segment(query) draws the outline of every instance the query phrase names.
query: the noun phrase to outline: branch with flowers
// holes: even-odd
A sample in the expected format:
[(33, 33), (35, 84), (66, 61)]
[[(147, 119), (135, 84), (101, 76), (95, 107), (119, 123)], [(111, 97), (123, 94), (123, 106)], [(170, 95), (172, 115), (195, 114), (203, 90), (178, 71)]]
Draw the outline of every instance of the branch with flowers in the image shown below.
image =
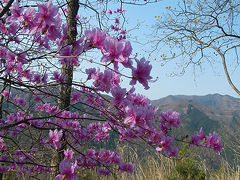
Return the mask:
[[(59, 12), (59, 8), (50, 1), (45, 4), (37, 4), (37, 8), (29, 7), (22, 7), (16, 2), (9, 9), (11, 16), (4, 14), (0, 22), (0, 34), (2, 38), (0, 44), (0, 82), (3, 86), (1, 92), (0, 145), (1, 152), (0, 161), (0, 172), (14, 171), (18, 176), (28, 176), (41, 173), (50, 173), (55, 166), (51, 165), (51, 152), (66, 147), (61, 151), (64, 155), (58, 165), (58, 173), (55, 179), (76, 179), (79, 169), (98, 168), (99, 175), (110, 175), (113, 169), (117, 169), (121, 173), (125, 172), (132, 173), (134, 168), (133, 164), (129, 162), (124, 162), (117, 152), (106, 150), (89, 149), (85, 150), (81, 148), (92, 142), (99, 142), (108, 141), (112, 131), (117, 132), (120, 141), (132, 141), (140, 139), (153, 148), (170, 157), (178, 157), (178, 149), (175, 144), (176, 138), (169, 134), (170, 128), (179, 128), (181, 123), (180, 113), (170, 110), (157, 115), (158, 109), (153, 107), (147, 98), (135, 92), (134, 86), (138, 83), (142, 84), (145, 89), (150, 89), (149, 84), (152, 80), (151, 72), (152, 66), (145, 58), (132, 57), (132, 46), (125, 36), (112, 35), (99, 28), (88, 29), (78, 37), (73, 44), (67, 43), (68, 35), (68, 26), (64, 19), (64, 15)], [(73, 66), (73, 71), (83, 68), (83, 73), (76, 73), (77, 77), (71, 85), (75, 89), (71, 93), (70, 105), (62, 109), (57, 106), (57, 100), (63, 100), (63, 97), (59, 97), (59, 87), (64, 84), (70, 85), (65, 81), (66, 76), (61, 73), (62, 64), (66, 67)], [(211, 148), (219, 154), (223, 147), (219, 137), (214, 133), (206, 137), (201, 128), (200, 135), (193, 135), (190, 145), (203, 146)], [(121, 80), (130, 80), (131, 89), (121, 88)], [(101, 58), (88, 59), (88, 54), (96, 53)], [(129, 74), (122, 73), (120, 69), (128, 70)], [(115, 24), (119, 24), (119, 19), (115, 19)], [(106, 98), (103, 94), (107, 94), (112, 98)], [(83, 67), (87, 63), (88, 68)], [(65, 9), (64, 13), (69, 13)], [(115, 13), (123, 12), (119, 10)]]

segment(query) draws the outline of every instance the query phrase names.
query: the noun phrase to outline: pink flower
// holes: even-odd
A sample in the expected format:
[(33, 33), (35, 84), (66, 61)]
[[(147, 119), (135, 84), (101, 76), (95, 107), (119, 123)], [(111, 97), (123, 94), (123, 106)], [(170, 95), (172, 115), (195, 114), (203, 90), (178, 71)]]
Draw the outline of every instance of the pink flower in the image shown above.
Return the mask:
[(52, 144), (56, 150), (60, 148), (61, 146), (60, 140), (61, 140), (63, 134), (61, 129), (59, 132), (56, 128), (54, 131), (50, 130), (49, 133), (49, 138), (48, 142)]
[(116, 152), (112, 152), (111, 156), (110, 159), (111, 157), (111, 162), (116, 164), (119, 165), (120, 164), (122, 160), (118, 153)]
[(101, 59), (102, 62), (110, 62), (114, 60), (118, 60), (118, 59), (122, 52), (124, 48), (124, 43), (122, 41), (118, 41), (118, 39), (114, 37), (109, 37), (111, 36), (107, 37), (104, 43), (104, 53), (102, 58)]
[(32, 82), (36, 82), (37, 84), (40, 83), (41, 76), (39, 75), (41, 74), (35, 74), (34, 73)]
[(194, 145), (199, 146), (201, 141), (201, 140), (199, 136), (200, 135), (194, 134), (191, 139), (191, 143), (190, 146)]
[(16, 97), (12, 100), (18, 105), (25, 105), (26, 104), (26, 100), (20, 97)]
[[(90, 69), (86, 69), (85, 71), (88, 76), (87, 79), (88, 80), (92, 79), (92, 75), (94, 75), (96, 72), (96, 68), (88, 68)], [(95, 77), (93, 77), (93, 78), (94, 78)]]
[(119, 18), (116, 18), (115, 21), (116, 24), (119, 24)]
[(51, 25), (52, 23), (55, 24), (55, 18), (53, 18), (57, 15), (58, 11), (58, 8), (52, 4), (51, 0), (49, 1), (48, 1), (46, 5), (44, 4), (38, 4), (38, 11), (39, 11), (37, 15), (38, 23), (44, 22), (44, 25)]
[(116, 88), (112, 88), (111, 92), (113, 97), (115, 98), (110, 102), (115, 105), (116, 104), (123, 102), (124, 98), (124, 97), (126, 94), (126, 90), (125, 88), (123, 89), (119, 87), (114, 87)]
[(158, 151), (162, 151), (163, 149), (166, 153), (167, 152), (171, 150), (171, 146), (174, 140), (172, 137), (168, 136), (166, 137), (161, 141), (159, 145), (156, 149)]
[(95, 80), (93, 83), (93, 85), (99, 89), (99, 90), (104, 91), (108, 93), (109, 93), (111, 88), (118, 86), (119, 82), (120, 82), (120, 78), (117, 73), (114, 73), (110, 70), (105, 70), (104, 73), (100, 72), (100, 69), (99, 69), (95, 72), (94, 73), (94, 68), (92, 72), (91, 73), (90, 68), (88, 72), (90, 77), (91, 74), (91, 78)]
[(126, 30), (121, 30), (121, 34), (126, 34), (127, 33)]
[(9, 97), (11, 94), (11, 92), (4, 90), (2, 93), (3, 96), (5, 97)]
[(146, 61), (145, 58), (143, 58), (139, 60), (136, 59), (137, 64), (137, 68), (133, 68), (132, 73), (133, 79), (130, 83), (130, 85), (135, 85), (137, 80), (138, 82), (139, 80), (139, 84), (140, 83), (146, 88), (144, 89), (149, 89), (148, 82), (148, 81), (152, 79), (152, 76), (151, 78), (150, 74), (152, 67), (149, 63), (149, 61)]
[(46, 36), (49, 40), (55, 41), (56, 39), (61, 37), (61, 31), (59, 27), (55, 25), (52, 25), (48, 27), (47, 25), (46, 29), (47, 29), (45, 34)]
[(85, 31), (85, 37), (86, 35), (88, 42), (89, 40), (89, 46), (93, 47), (94, 48), (102, 49), (104, 45), (104, 43), (106, 36), (106, 32), (99, 29), (100, 28), (96, 28), (94, 29)]
[(125, 64), (128, 63), (129, 57), (132, 51), (132, 47), (130, 42), (125, 40), (121, 41), (124, 42), (124, 47), (118, 60), (120, 62)]
[(82, 101), (81, 100), (80, 97), (81, 93), (79, 92), (73, 92), (72, 95), (72, 101), (73, 103), (78, 102)]
[(190, 146), (194, 145), (199, 146), (201, 141), (202, 141), (206, 138), (202, 129), (203, 128), (201, 128), (199, 133), (201, 134), (194, 134), (191, 139), (191, 143)]
[(7, 19), (14, 22), (15, 20), (19, 20), (20, 22), (23, 21), (23, 8), (19, 8), (19, 3), (18, 2), (14, 3), (10, 8), (11, 12), (11, 16)]
[(28, 23), (24, 25), (30, 26), (28, 25), (32, 25), (37, 22), (33, 22), (34, 18), (35, 20), (36, 12), (34, 8), (29, 8), (25, 11), (24, 15), (24, 19), (25, 23)]
[[(7, 160), (9, 157), (9, 155), (5, 154), (4, 154), (0, 156), (0, 160), (3, 161)], [(0, 148), (1, 150), (1, 146)], [(1, 143), (1, 142), (0, 141), (0, 143)]]
[(64, 150), (65, 159), (72, 160), (73, 158), (73, 156), (74, 152), (72, 150), (68, 149), (66, 150)]
[(206, 137), (206, 142), (205, 146), (211, 148), (216, 152), (217, 152), (219, 155), (222, 150), (224, 146), (221, 142), (220, 138), (218, 137), (217, 133), (213, 132), (213, 134), (210, 133), (209, 136)]
[(12, 22), (9, 26), (8, 31), (9, 33), (14, 34), (16, 33), (19, 28), (19, 24), (15, 22)]
[(101, 152), (100, 153), (98, 157), (100, 162), (104, 164), (111, 164), (112, 162), (110, 156), (111, 158), (112, 153), (108, 150), (104, 150)]
[(171, 109), (166, 112), (162, 112), (161, 115), (162, 118), (161, 123), (167, 124), (165, 125), (169, 128), (173, 127), (178, 128), (179, 128), (181, 122), (180, 119), (180, 113), (173, 111)]
[(74, 164), (69, 160), (64, 159), (60, 164), (59, 167), (60, 174), (55, 177), (55, 180), (64, 180), (62, 179), (71, 180), (76, 180), (77, 178), (75, 174), (75, 170), (77, 166), (77, 162), (76, 160)]

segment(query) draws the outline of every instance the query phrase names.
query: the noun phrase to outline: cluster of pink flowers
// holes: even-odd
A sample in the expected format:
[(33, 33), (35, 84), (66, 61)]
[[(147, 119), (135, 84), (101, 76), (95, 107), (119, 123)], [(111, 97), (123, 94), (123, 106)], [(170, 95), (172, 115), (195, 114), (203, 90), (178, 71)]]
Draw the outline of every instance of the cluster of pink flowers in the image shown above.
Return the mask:
[[(125, 9), (122, 10), (121, 8), (117, 8), (116, 10), (109, 9), (108, 13), (111, 15), (112, 15), (114, 11), (115, 15), (117, 13), (127, 12), (126, 11)], [(101, 12), (106, 13), (106, 10), (104, 9), (101, 10), (103, 11)]]
[(200, 145), (210, 148), (211, 148), (216, 152), (217, 152), (219, 155), (222, 150), (224, 146), (221, 142), (220, 137), (218, 137), (217, 133), (213, 132), (211, 135), (211, 133), (207, 136), (206, 137), (201, 127), (199, 134), (194, 134), (192, 137), (190, 146), (191, 145), (201, 146)]
[[(158, 115), (158, 108), (153, 107), (147, 98), (135, 92), (134, 86), (138, 83), (142, 84), (145, 89), (149, 89), (149, 83), (152, 79), (151, 73), (152, 65), (144, 58), (132, 57), (132, 44), (125, 39), (126, 30), (120, 29), (120, 17), (114, 18), (115, 24), (112, 28), (124, 36), (114, 36), (99, 28), (93, 28), (82, 33), (72, 45), (67, 44), (68, 24), (63, 21), (57, 7), (50, 0), (45, 4), (37, 4), (36, 8), (30, 7), (26, 8), (15, 2), (10, 8), (11, 16), (4, 15), (4, 21), (0, 21), (1, 44), (0, 51), (0, 59), (1, 81), (5, 81), (6, 88), (2, 90), (1, 95), (6, 106), (0, 121), (0, 148), (2, 152), (0, 160), (5, 165), (0, 165), (0, 172), (14, 171), (19, 175), (29, 173), (51, 172), (51, 166), (43, 160), (44, 164), (38, 163), (38, 158), (51, 149), (57, 151), (67, 143), (71, 148), (64, 151), (65, 157), (59, 165), (59, 173), (55, 180), (70, 179), (77, 179), (78, 169), (97, 168), (99, 175), (111, 175), (111, 167), (117, 167), (120, 173), (132, 173), (134, 168), (133, 164), (129, 162), (125, 163), (116, 151), (88, 149), (80, 153), (78, 147), (92, 142), (96, 143), (109, 140), (111, 132), (118, 132), (120, 141), (143, 139), (150, 145), (168, 156), (178, 157), (178, 150), (176, 146), (175, 139), (170, 133), (171, 128), (179, 128), (181, 123), (180, 113), (169, 110)], [(62, 109), (56, 105), (58, 100), (63, 97), (58, 97), (59, 85), (64, 84), (68, 74), (61, 74), (58, 65), (68, 66), (73, 65), (73, 70), (80, 68), (83, 60), (99, 67), (91, 67), (82, 71), (86, 75), (81, 77), (81, 82), (76, 81), (72, 82), (77, 88), (71, 93), (71, 103), (69, 107)], [(199, 134), (193, 136), (190, 144), (198, 146), (203, 145), (219, 153), (224, 148), (216, 132), (206, 137), (201, 129)], [(85, 54), (92, 50), (99, 52), (100, 59), (86, 60)], [(128, 78), (133, 87), (129, 90), (120, 86), (123, 77)], [(25, 138), (33, 138), (23, 146), (14, 140), (20, 138), (19, 143)], [(114, 13), (119, 15), (123, 13), (122, 8), (115, 11), (109, 10), (110, 15)], [(120, 69), (126, 69), (130, 70), (130, 76), (121, 73)], [(16, 152), (8, 145), (7, 141), (12, 141), (13, 146), (16, 145)], [(20, 97), (19, 90), (26, 92), (26, 98)], [(29, 93), (33, 100), (27, 102)], [(109, 94), (111, 98), (101, 94)], [(65, 9), (63, 13), (69, 13)], [(8, 1), (2, 0), (3, 4)]]

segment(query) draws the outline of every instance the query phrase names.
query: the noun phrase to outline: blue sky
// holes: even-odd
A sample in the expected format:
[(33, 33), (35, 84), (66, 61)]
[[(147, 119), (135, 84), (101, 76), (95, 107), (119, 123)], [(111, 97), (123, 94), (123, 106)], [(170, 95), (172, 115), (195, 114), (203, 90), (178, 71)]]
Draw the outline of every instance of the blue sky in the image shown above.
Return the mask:
[[(201, 67), (197, 68), (195, 76), (193, 74), (193, 68), (191, 67), (188, 68), (183, 76), (174, 77), (170, 77), (171, 72), (176, 72), (178, 68), (175, 61), (168, 63), (167, 65), (161, 66), (160, 58), (159, 58), (157, 53), (152, 55), (154, 58), (150, 58), (152, 66), (152, 74), (153, 78), (158, 77), (158, 81), (150, 84), (150, 90), (145, 90), (140, 86), (136, 87), (137, 92), (147, 96), (150, 100), (158, 99), (170, 95), (202, 95), (218, 93), (223, 95), (227, 94), (235, 97), (239, 97), (231, 87), (228, 83), (224, 73), (220, 58), (213, 63), (213, 67), (208, 63), (203, 63)], [(155, 16), (161, 16), (166, 9), (165, 7), (170, 6), (174, 6), (178, 2), (174, 0), (170, 1), (163, 0), (163, 1), (149, 5), (145, 6), (123, 6), (126, 10), (126, 17), (128, 21), (127, 29), (134, 29), (129, 33), (132, 44), (134, 48), (134, 52), (138, 53), (140, 59), (140, 56), (145, 56), (146, 60), (149, 57), (147, 52), (151, 49), (148, 46), (133, 42), (135, 35), (138, 39), (136, 40), (141, 43), (147, 42), (149, 39), (149, 37), (145, 36), (151, 34), (151, 28), (156, 21)], [(237, 87), (240, 87), (239, 79), (240, 69), (235, 67), (237, 66), (233, 62), (233, 64), (228, 63), (229, 69), (233, 81)], [(136, 29), (137, 24), (140, 24), (140, 27)], [(231, 59), (231, 55), (229, 55), (228, 59)], [(152, 60), (155, 58), (158, 60)]]

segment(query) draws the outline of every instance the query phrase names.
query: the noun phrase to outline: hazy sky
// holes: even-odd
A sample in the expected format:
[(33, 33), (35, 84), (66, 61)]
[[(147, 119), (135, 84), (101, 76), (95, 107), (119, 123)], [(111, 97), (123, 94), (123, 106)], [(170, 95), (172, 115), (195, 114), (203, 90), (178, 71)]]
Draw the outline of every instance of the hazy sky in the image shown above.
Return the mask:
[[(235, 97), (239, 97), (230, 87), (224, 74), (223, 68), (221, 64), (221, 58), (215, 60), (217, 61), (213, 64), (213, 68), (209, 63), (204, 63), (201, 67), (196, 70), (196, 76), (193, 75), (193, 68), (189, 67), (186, 72), (183, 76), (175, 77), (169, 77), (170, 73), (178, 70), (178, 68), (175, 61), (168, 63), (167, 65), (161, 66), (160, 57), (158, 57), (159, 53), (156, 53), (152, 56), (158, 60), (156, 61), (151, 60), (152, 67), (152, 74), (153, 78), (158, 77), (158, 81), (150, 84), (150, 90), (144, 90), (141, 86), (137, 86), (137, 92), (146, 95), (150, 100), (156, 99), (170, 95), (202, 95), (218, 93), (223, 95), (227, 94)], [(156, 21), (155, 16), (161, 16), (165, 10), (165, 6), (172, 6), (172, 7), (176, 4), (176, 0), (169, 1), (164, 0), (161, 2), (145, 6), (125, 6), (126, 12), (126, 17), (128, 21), (128, 29), (135, 28), (138, 23), (141, 27), (130, 32), (131, 38), (138, 37), (137, 41), (142, 43), (147, 41), (152, 38), (145, 36), (151, 34), (151, 28)], [(229, 70), (232, 76), (232, 80), (237, 85), (235, 86), (240, 87), (239, 79), (240, 69), (234, 65), (229, 64)], [(143, 54), (147, 60), (148, 54), (143, 51), (145, 50), (147, 53), (150, 49), (147, 45), (143, 45), (135, 43), (132, 43), (136, 53), (137, 52), (142, 56)], [(161, 50), (164, 52), (164, 49)]]

